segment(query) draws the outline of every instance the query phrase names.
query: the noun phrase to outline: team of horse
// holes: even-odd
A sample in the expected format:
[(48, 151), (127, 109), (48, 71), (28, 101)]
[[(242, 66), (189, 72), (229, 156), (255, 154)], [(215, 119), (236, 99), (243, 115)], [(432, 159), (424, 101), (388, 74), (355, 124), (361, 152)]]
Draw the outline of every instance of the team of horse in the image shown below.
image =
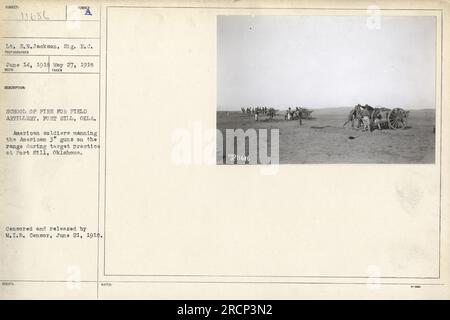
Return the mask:
[(241, 108), (241, 112), (244, 114), (254, 115), (256, 120), (258, 120), (259, 115), (268, 115), (270, 119), (274, 119), (273, 118), (276, 114), (278, 110), (272, 107), (248, 107), (246, 108)]
[(311, 115), (313, 111), (302, 107), (297, 107), (294, 109), (292, 109), (289, 107), (285, 115), (285, 120), (292, 120), (311, 119), (312, 117)]

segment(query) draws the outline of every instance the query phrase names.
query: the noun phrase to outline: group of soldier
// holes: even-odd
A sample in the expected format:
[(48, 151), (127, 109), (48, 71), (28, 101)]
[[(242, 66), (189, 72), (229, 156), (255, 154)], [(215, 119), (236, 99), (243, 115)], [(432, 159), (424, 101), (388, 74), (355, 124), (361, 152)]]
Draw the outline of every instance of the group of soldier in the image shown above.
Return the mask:
[(245, 108), (241, 108), (242, 113), (254, 115), (255, 119), (255, 121), (259, 121), (259, 116), (262, 115), (268, 115), (270, 119), (272, 119), (276, 113), (276, 111), (274, 108), (270, 107), (249, 107)]
[[(356, 127), (358, 128), (362, 127), (362, 131), (371, 131), (372, 126), (378, 127), (378, 129), (381, 129), (381, 114), (377, 113), (373, 114), (375, 108), (372, 107), (366, 104), (366, 105), (357, 104), (350, 112), (348, 116), (347, 120), (344, 124), (344, 128), (351, 121), (353, 129), (356, 120)], [(255, 121), (260, 121), (259, 117), (262, 115), (268, 115), (271, 120), (276, 113), (277, 110), (271, 107), (248, 107), (246, 108), (241, 108), (242, 113), (247, 114), (254, 115)], [(298, 120), (301, 126), (302, 124), (302, 119), (308, 118), (308, 110), (298, 107), (294, 109), (290, 107), (286, 110), (285, 120)]]
[[(271, 107), (248, 107), (246, 108), (241, 108), (241, 112), (245, 114), (249, 114), (254, 115), (255, 121), (259, 121), (260, 116), (263, 115), (268, 115), (271, 120), (275, 115), (277, 111), (277, 110)], [(289, 107), (286, 112), (285, 116), (285, 120), (299, 120), (300, 126), (302, 123), (302, 118), (305, 118), (305, 115), (303, 114), (306, 109), (301, 108), (297, 106), (294, 110), (290, 107)]]
[(366, 105), (362, 106), (361, 104), (357, 104), (350, 112), (346, 121), (343, 126), (345, 127), (348, 123), (352, 122), (352, 128), (354, 128), (354, 122), (356, 121), (356, 125), (358, 129), (362, 125), (362, 131), (371, 131), (371, 124), (381, 129), (381, 114), (379, 113), (375, 116), (372, 124), (371, 121), (372, 113), (374, 112), (374, 108), (366, 104)]

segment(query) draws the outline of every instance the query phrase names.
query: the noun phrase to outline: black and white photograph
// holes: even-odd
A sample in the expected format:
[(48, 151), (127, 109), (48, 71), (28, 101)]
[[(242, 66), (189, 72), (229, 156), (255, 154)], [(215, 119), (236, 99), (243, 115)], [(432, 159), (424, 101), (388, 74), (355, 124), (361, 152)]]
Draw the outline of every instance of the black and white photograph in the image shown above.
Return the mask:
[(217, 133), (217, 164), (261, 164), (277, 162), (281, 164), (363, 163), (370, 164), (406, 164), (435, 163), (436, 125), (436, 18), (432, 16), (385, 16), (374, 10), (372, 15), (350, 16), (244, 16), (217, 16)]

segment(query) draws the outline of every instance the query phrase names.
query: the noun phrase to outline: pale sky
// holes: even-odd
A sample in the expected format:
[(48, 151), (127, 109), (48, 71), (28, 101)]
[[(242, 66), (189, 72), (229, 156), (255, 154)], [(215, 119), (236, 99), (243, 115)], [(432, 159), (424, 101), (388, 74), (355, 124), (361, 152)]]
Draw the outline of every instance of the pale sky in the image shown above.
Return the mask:
[(436, 17), (381, 17), (379, 29), (370, 29), (367, 25), (368, 16), (219, 16), (217, 24), (218, 60), (218, 110), (233, 110), (249, 106), (274, 106), (280, 109), (289, 106), (300, 106), (314, 108), (352, 106), (358, 104), (368, 104), (373, 106), (400, 107), (408, 109), (435, 108)]

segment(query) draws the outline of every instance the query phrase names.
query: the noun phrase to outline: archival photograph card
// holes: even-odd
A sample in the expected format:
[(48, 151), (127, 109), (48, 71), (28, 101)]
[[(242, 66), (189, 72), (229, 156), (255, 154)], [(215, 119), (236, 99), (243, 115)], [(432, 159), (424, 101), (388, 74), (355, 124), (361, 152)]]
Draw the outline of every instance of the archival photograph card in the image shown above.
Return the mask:
[(450, 14), (448, 1), (179, 1), (27, 1), (1, 0), (0, 149), (0, 299), (449, 299), (449, 244), (449, 98), (448, 94)]

